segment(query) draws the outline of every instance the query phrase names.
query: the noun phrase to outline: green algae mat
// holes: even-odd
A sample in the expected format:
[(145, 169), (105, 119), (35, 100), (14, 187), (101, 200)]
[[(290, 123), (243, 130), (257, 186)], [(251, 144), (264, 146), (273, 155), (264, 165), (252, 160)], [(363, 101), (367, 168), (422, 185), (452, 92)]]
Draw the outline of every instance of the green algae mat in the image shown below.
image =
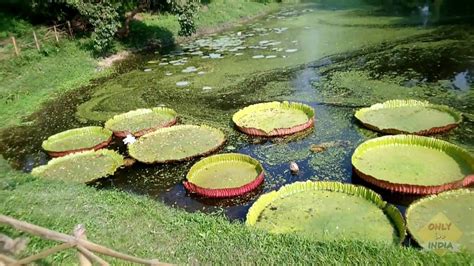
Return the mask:
[(264, 180), (264, 171), (262, 166), (257, 160), (247, 155), (234, 153), (216, 155), (205, 158), (193, 165), (187, 175), (187, 181), (184, 182), (184, 186), (189, 191), (205, 197), (220, 198), (240, 196), (251, 191), (259, 186)]
[(465, 150), (448, 142), (432, 138), (413, 135), (397, 135), (393, 136), (386, 136), (366, 141), (357, 147), (352, 157), (352, 163), (356, 174), (366, 181), (382, 188), (398, 192), (412, 194), (431, 194), (455, 188), (468, 186), (474, 182), (474, 157)]
[(423, 198), (410, 205), (406, 212), (407, 226), (410, 233), (419, 244), (426, 249), (442, 251), (457, 251), (462, 250), (474, 253), (474, 210), (473, 206), (474, 198), (474, 191), (471, 189), (458, 189)]
[(112, 150), (103, 149), (96, 151), (87, 151), (70, 154), (62, 157), (52, 159), (48, 164), (34, 168), (31, 173), (32, 175), (48, 179), (69, 181), (82, 183), (90, 181), (113, 174), (116, 170), (124, 164), (124, 160), (123, 156)]
[(314, 110), (307, 105), (299, 103), (281, 102), (269, 102), (267, 103), (263, 103), (251, 105), (240, 110), (233, 115), (233, 121), (239, 130), (247, 134), (255, 136), (262, 136), (266, 137), (281, 136), (292, 134), (314, 126)]
[(405, 226), (403, 218), (398, 210), (394, 206), (387, 203), (376, 193), (363, 187), (336, 182), (318, 182), (308, 181), (306, 182), (297, 182), (283, 187), (278, 190), (262, 195), (252, 206), (247, 215), (246, 225), (253, 226), (274, 233), (292, 233), (313, 239), (326, 241), (337, 240), (364, 240), (388, 243), (401, 243), (405, 236)]
[(88, 127), (78, 128), (65, 131), (51, 136), (42, 143), (42, 148), (48, 152), (53, 157), (63, 156), (71, 153), (89, 150), (97, 150), (105, 147), (111, 142), (112, 133), (110, 130), (95, 126), (90, 126)]
[(177, 113), (172, 109), (160, 107), (149, 109), (139, 109), (117, 115), (105, 122), (105, 128), (112, 130), (117, 137), (126, 137), (126, 135), (130, 134), (136, 137), (139, 137), (145, 134), (156, 130), (160, 128), (172, 126), (177, 122)]
[(367, 108), (363, 108), (357, 111), (355, 116), (362, 124), (370, 129), (384, 133), (391, 134), (397, 134), (401, 133), (423, 135), (429, 135), (448, 131), (456, 127), (461, 122), (462, 118), (461, 114), (447, 106), (430, 104), (429, 102), (413, 100), (391, 100), (383, 103), (379, 103)]
[(166, 128), (162, 128), (150, 133), (144, 135), (134, 143), (128, 146), (129, 155), (137, 160), (144, 163), (164, 163), (181, 161), (212, 153), (221, 147), (225, 142), (225, 135), (221, 130), (204, 125), (200, 126), (192, 125), (180, 125)]

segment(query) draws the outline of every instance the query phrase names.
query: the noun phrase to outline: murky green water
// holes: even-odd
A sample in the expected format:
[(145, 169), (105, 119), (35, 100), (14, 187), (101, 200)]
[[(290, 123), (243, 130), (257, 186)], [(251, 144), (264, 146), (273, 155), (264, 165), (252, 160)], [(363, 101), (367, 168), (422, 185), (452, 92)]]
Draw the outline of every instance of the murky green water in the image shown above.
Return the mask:
[[(370, 10), (335, 10), (306, 5), (287, 8), (250, 25), (221, 34), (208, 36), (183, 45), (180, 49), (168, 55), (150, 54), (140, 55), (133, 59), (133, 66), (119, 74), (63, 96), (50, 103), (32, 117), (33, 122), (29, 125), (9, 129), (1, 132), (0, 151), (15, 168), (30, 171), (34, 166), (46, 163), (49, 159), (41, 149), (41, 142), (50, 135), (64, 130), (87, 125), (99, 125), (115, 114), (143, 107), (166, 106), (179, 112), (181, 124), (207, 124), (221, 129), (228, 135), (228, 142), (221, 152), (239, 152), (248, 154), (261, 161), (266, 171), (265, 184), (245, 197), (229, 200), (211, 200), (188, 195), (181, 183), (190, 167), (197, 160), (176, 164), (147, 166), (139, 164), (121, 170), (111, 177), (99, 180), (92, 185), (105, 189), (114, 188), (150, 196), (171, 205), (191, 211), (215, 211), (221, 209), (231, 218), (242, 219), (253, 201), (261, 194), (299, 180), (332, 180), (357, 183), (362, 182), (352, 175), (350, 156), (359, 143), (378, 135), (356, 124), (353, 114), (357, 108), (390, 99), (420, 99), (451, 106), (465, 113), (464, 123), (451, 133), (437, 136), (474, 151), (474, 102), (472, 84), (474, 69), (474, 29), (469, 25), (423, 26), (421, 19), (387, 16), (383, 16)], [(253, 103), (274, 100), (286, 100), (302, 102), (310, 105), (316, 109), (316, 124), (314, 129), (291, 138), (266, 140), (250, 138), (236, 131), (231, 122), (231, 115), (240, 108)], [(390, 202), (403, 206), (414, 199), (378, 190)], [(299, 175), (292, 175), (289, 170), (290, 161), (296, 161), (300, 167)], [(323, 152), (315, 153), (310, 150), (312, 144), (321, 144), (328, 148)], [(111, 147), (126, 154), (125, 147), (116, 139)]]

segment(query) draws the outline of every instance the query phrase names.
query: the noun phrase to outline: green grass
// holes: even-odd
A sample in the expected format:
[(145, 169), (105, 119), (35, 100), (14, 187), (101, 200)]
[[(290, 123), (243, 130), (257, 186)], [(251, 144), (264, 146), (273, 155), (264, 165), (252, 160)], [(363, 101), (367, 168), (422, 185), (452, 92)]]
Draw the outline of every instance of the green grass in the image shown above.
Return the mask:
[[(317, 242), (290, 235), (273, 235), (247, 227), (238, 222), (229, 222), (219, 215), (192, 214), (171, 208), (145, 197), (122, 192), (98, 190), (84, 185), (38, 180), (26, 174), (10, 171), (0, 173), (0, 202), (0, 213), (66, 233), (70, 233), (75, 224), (81, 223), (85, 225), (90, 240), (136, 256), (159, 259), (169, 263), (238, 264), (355, 264), (443, 264), (454, 263), (462, 265), (472, 263), (474, 256), (462, 253), (450, 254), (439, 256), (431, 252), (421, 252), (415, 249), (367, 242)], [(33, 237), (24, 255), (33, 253), (52, 246), (53, 242)], [(73, 263), (76, 258), (72, 252), (65, 252), (49, 257), (46, 263)], [(11, 236), (19, 236), (18, 232), (3, 226), (0, 231)], [(5, 160), (0, 160), (1, 169), (8, 169)]]
[[(57, 94), (88, 84), (93, 79), (109, 75), (113, 72), (113, 68), (97, 72), (98, 59), (94, 58), (89, 48), (89, 38), (70, 40), (63, 38), (59, 45), (52, 43), (43, 43), (41, 54), (33, 48), (27, 49), (22, 49), (20, 57), (13, 57), (13, 48), (8, 38), (12, 35), (16, 36), (19, 44), (32, 42), (32, 30), (36, 30), (39, 36), (46, 31), (44, 26), (34, 26), (23, 20), (0, 13), (0, 121), (4, 121), (0, 128), (18, 125), (24, 120), (26, 116), (39, 109), (43, 103), (58, 96)], [(169, 14), (142, 14), (142, 20), (132, 23), (130, 38), (115, 43), (115, 51), (131, 48), (145, 48), (156, 43), (168, 46), (174, 42), (179, 28), (177, 17)], [(214, 27), (224, 22), (229, 23), (235, 22), (244, 16), (253, 16), (260, 13), (276, 9), (278, 5), (272, 4), (265, 5), (257, 3), (232, 0), (233, 1), (214, 1), (201, 11), (197, 23), (199, 29)]]

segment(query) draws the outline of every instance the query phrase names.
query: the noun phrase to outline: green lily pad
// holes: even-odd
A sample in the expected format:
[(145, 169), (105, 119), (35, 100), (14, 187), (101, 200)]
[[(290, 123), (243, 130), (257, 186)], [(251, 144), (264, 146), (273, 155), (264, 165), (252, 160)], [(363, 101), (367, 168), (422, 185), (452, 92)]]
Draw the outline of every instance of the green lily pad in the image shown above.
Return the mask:
[(55, 158), (48, 162), (48, 164), (34, 168), (31, 173), (33, 175), (49, 179), (70, 181), (83, 183), (113, 174), (116, 170), (118, 168), (124, 164), (124, 160), (123, 156), (112, 150), (103, 149), (96, 151), (86, 151), (67, 155), (59, 158)]
[(304, 104), (299, 103), (279, 102), (271, 102), (267, 103), (256, 104), (243, 108), (233, 115), (233, 121), (241, 131), (250, 135), (263, 136), (279, 136), (291, 134), (304, 130), (314, 125), (314, 110), (310, 107)]
[(391, 100), (383, 103), (379, 103), (367, 108), (362, 108), (356, 112), (355, 117), (363, 124), (370, 129), (384, 133), (393, 134), (405, 133), (409, 134), (428, 135), (447, 131), (457, 126), (462, 120), (462, 115), (447, 106), (430, 104), (429, 102), (412, 100)]
[(354, 240), (365, 240), (389, 243), (401, 243), (405, 235), (405, 226), (403, 218), (397, 208), (387, 203), (376, 193), (363, 187), (336, 182), (297, 182), (283, 187), (278, 190), (263, 195), (253, 204), (248, 213), (246, 223), (251, 226), (263, 229), (272, 233), (292, 233), (314, 239), (327, 241), (347, 239)]
[(468, 176), (474, 173), (474, 157), (465, 150), (453, 144), (441, 140), (413, 135), (397, 135), (377, 138), (364, 142), (355, 151), (352, 157), (352, 163), (356, 172), (360, 177), (373, 184), (383, 188), (403, 193), (420, 194), (430, 194), (468, 185), (473, 181)]
[(263, 182), (264, 174), (263, 168), (259, 162), (253, 158), (247, 155), (234, 153), (216, 155), (205, 158), (193, 165), (187, 175), (187, 181), (183, 183), (189, 191), (208, 197), (230, 197), (242, 195), (256, 188)]
[(207, 126), (185, 125), (179, 125), (172, 127), (159, 129), (151, 133), (146, 134), (132, 144), (128, 146), (130, 156), (143, 163), (162, 163), (180, 161), (211, 153), (223, 145), (225, 141), (225, 135), (221, 130)]
[(63, 156), (70, 153), (88, 150), (99, 149), (107, 146), (111, 142), (112, 133), (110, 130), (95, 126), (90, 126), (88, 127), (78, 128), (65, 131), (51, 136), (42, 143), (42, 148), (48, 152), (53, 157)]
[[(474, 252), (474, 225), (473, 221), (474, 215), (474, 209), (472, 205), (474, 201), (474, 191), (467, 189), (461, 189), (441, 193), (423, 198), (410, 205), (406, 212), (407, 224), (408, 229), (415, 240), (423, 247), (429, 249), (436, 249), (436, 247), (449, 247), (449, 241), (453, 246), (453, 250), (458, 248), (465, 251)], [(442, 242), (447, 243), (444, 245), (433, 245), (433, 242)]]
[(159, 128), (171, 126), (175, 124), (177, 120), (177, 113), (172, 109), (161, 107), (157, 107), (152, 109), (139, 109), (117, 115), (110, 119), (105, 123), (105, 127), (113, 131), (116, 136), (125, 137), (128, 133), (138, 137), (155, 130)]

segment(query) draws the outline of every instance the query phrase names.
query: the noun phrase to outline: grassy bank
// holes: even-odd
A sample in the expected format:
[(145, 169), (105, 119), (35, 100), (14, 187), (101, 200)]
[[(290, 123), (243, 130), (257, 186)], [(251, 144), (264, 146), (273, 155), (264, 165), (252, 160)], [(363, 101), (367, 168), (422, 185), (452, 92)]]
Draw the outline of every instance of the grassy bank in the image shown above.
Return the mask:
[[(450, 254), (442, 256), (409, 248), (381, 245), (364, 242), (316, 242), (288, 235), (273, 235), (252, 229), (237, 223), (230, 223), (219, 216), (211, 216), (198, 213), (192, 214), (170, 208), (145, 197), (132, 195), (122, 192), (97, 190), (84, 185), (36, 180), (30, 176), (16, 172), (1, 173), (0, 182), (2, 189), (0, 193), (0, 213), (35, 223), (62, 232), (69, 233), (77, 222), (86, 225), (89, 240), (112, 247), (120, 251), (142, 257), (157, 258), (162, 261), (174, 263), (233, 264), (337, 264), (411, 264), (470, 264), (474, 257), (467, 254)], [(73, 263), (76, 259), (73, 253), (67, 252), (52, 256), (45, 261), (49, 263)], [(44, 248), (53, 246), (52, 242), (32, 238), (27, 253), (37, 252)], [(5, 227), (0, 227), (0, 231), (18, 237), (18, 232)], [(0, 161), (2, 168), (6, 168), (5, 161)]]
[[(38, 109), (47, 99), (56, 98), (56, 94), (82, 86), (89, 83), (93, 79), (112, 74), (112, 69), (103, 70), (97, 67), (100, 59), (94, 58), (88, 47), (89, 38), (81, 38), (74, 40), (63, 39), (59, 45), (47, 44), (42, 48), (42, 52), (38, 53), (35, 49), (22, 49), (20, 57), (13, 57), (13, 48), (7, 37), (13, 35), (17, 37), (19, 43), (26, 43), (30, 41), (33, 28), (39, 35), (46, 30), (44, 26), (33, 26), (26, 21), (1, 14), (0, 38), (3, 38), (0, 54), (0, 120), (3, 121), (2, 128), (20, 124), (24, 117)], [(157, 43), (164, 44), (171, 44), (176, 38), (179, 26), (176, 16), (165, 14), (139, 14), (139, 20), (131, 24), (132, 32), (128, 39), (116, 43), (114, 50), (119, 51), (127, 49), (140, 49)], [(272, 4), (266, 5), (254, 2), (232, 1), (214, 1), (201, 9), (197, 23), (199, 32), (225, 23), (236, 23), (244, 17), (255, 16), (276, 9), (278, 5)]]

